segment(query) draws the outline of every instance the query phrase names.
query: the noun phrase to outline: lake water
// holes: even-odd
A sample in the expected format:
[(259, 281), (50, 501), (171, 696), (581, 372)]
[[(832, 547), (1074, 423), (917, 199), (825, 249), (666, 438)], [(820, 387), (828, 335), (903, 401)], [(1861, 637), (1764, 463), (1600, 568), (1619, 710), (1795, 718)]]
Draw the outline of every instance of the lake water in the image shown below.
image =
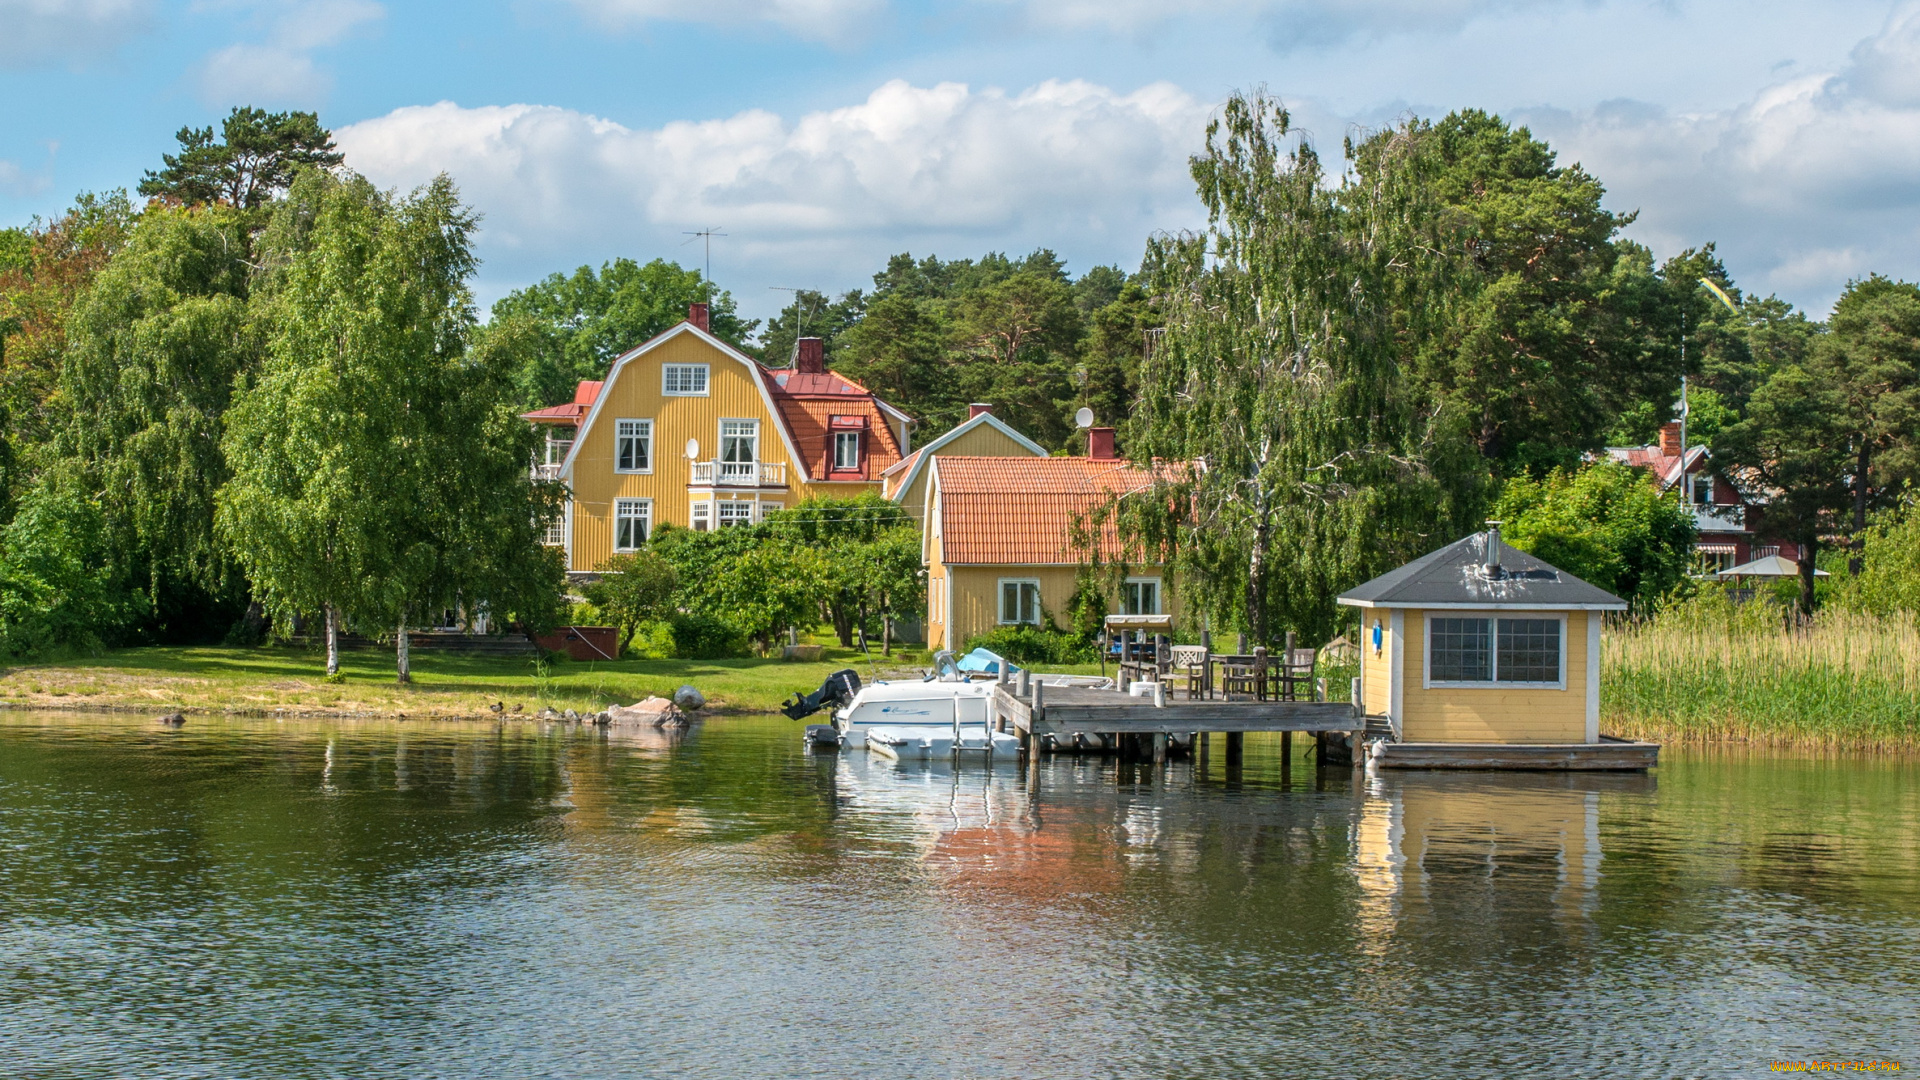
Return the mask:
[(173, 732), (139, 718), (0, 713), (0, 1075), (11, 1077), (756, 1077), (1747, 1076), (1783, 1060), (1881, 1059), (1920, 1069), (1920, 773), (1913, 759), (1676, 752), (1650, 776), (1317, 772), (1303, 754), (1283, 774), (1272, 745), (1252, 738), (1241, 776), (1176, 761), (1162, 770), (1098, 759), (1044, 758), (1033, 779), (1015, 767), (924, 768), (801, 749), (798, 726), (779, 718), (716, 718), (677, 738), (550, 727), (197, 718)]

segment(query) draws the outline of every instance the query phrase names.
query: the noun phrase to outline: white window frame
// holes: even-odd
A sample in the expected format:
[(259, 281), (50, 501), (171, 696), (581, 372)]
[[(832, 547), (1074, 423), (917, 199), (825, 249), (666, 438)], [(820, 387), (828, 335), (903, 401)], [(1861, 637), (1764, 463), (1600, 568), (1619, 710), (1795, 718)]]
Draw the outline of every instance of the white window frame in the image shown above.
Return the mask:
[[(646, 418), (623, 418), (615, 420), (615, 435), (614, 472), (626, 474), (652, 474), (654, 421)], [(623, 444), (630, 440), (638, 442), (645, 462), (644, 467), (625, 468), (621, 466)]]
[[(733, 487), (753, 487), (758, 485), (760, 472), (760, 457), (762, 426), (757, 418), (723, 418), (718, 423), (718, 443), (716, 449), (714, 482), (716, 486)], [(744, 461), (727, 461), (729, 439), (750, 439), (751, 457)], [(728, 425), (740, 425), (750, 429), (751, 435), (729, 434)]]
[(1161, 577), (1131, 576), (1124, 579), (1121, 605), (1124, 610), (1128, 605), (1125, 588), (1140, 585), (1153, 585), (1153, 610), (1136, 612), (1123, 610), (1123, 614), (1159, 615), (1163, 613), (1163, 581)]
[[(618, 553), (629, 553), (640, 550), (652, 533), (652, 499), (614, 499), (613, 526), (613, 552)], [(636, 519), (642, 522), (640, 543), (622, 547), (620, 536), (622, 522)]]
[(561, 511), (547, 526), (541, 542), (544, 547), (568, 547), (571, 533), (571, 513), (572, 505), (570, 501), (562, 507)]
[[(1039, 578), (999, 578), (996, 587), (996, 603), (999, 625), (1040, 625), (1042, 616), (1041, 585)], [(1016, 617), (1009, 619), (1006, 607), (1006, 590), (1009, 585), (1033, 588), (1032, 597), (1033, 618), (1030, 622)]]
[[(745, 500), (723, 500), (716, 500), (715, 511), (716, 528), (722, 528), (743, 525), (751, 525), (754, 521), (753, 502)], [(746, 508), (743, 514), (735, 510), (730, 517), (729, 510), (740, 507)]]
[[(711, 381), (710, 365), (702, 363), (671, 363), (662, 365), (662, 396), (709, 396)], [(698, 389), (675, 387), (675, 376), (698, 372)]]
[[(1547, 689), (1564, 691), (1567, 687), (1568, 667), (1568, 614), (1564, 611), (1520, 610), (1516, 611), (1430, 610), (1423, 614), (1423, 639), (1422, 662), (1423, 687), (1431, 689)], [(1559, 680), (1552, 682), (1523, 682), (1498, 680), (1498, 661), (1499, 651), (1498, 619), (1554, 620), (1559, 622)], [(1439, 681), (1432, 678), (1431, 670), (1433, 625), (1436, 618), (1486, 619), (1490, 621), (1490, 637), (1489, 673), (1492, 677), (1487, 681)]]
[(766, 514), (783, 509), (783, 503), (779, 501), (761, 500), (754, 504), (753, 522), (757, 524), (765, 520)]
[(689, 527), (695, 531), (710, 531), (713, 527), (713, 501), (708, 499), (692, 501), (689, 522)]
[[(861, 433), (857, 431), (835, 431), (833, 435), (833, 450), (832, 471), (841, 472), (856, 472), (861, 469), (862, 461)], [(842, 464), (841, 447), (846, 444), (852, 445), (851, 464)]]

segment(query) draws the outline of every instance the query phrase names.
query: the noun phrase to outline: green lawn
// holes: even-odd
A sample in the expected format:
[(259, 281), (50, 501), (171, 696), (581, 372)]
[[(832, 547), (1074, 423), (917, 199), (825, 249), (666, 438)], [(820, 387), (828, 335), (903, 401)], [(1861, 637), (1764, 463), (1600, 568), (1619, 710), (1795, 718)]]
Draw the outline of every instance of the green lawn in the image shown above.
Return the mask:
[(325, 681), (323, 654), (303, 648), (269, 645), (260, 648), (160, 647), (115, 650), (98, 657), (9, 666), (0, 677), (0, 705), (171, 709), (463, 717), (487, 717), (496, 702), (530, 715), (545, 707), (595, 712), (613, 703), (629, 704), (652, 694), (668, 695), (682, 683), (697, 686), (719, 710), (767, 712), (796, 690), (815, 689), (830, 672), (852, 666), (864, 678), (915, 676), (926, 662), (925, 652), (899, 652), (890, 660), (873, 653), (872, 664), (857, 650), (830, 648), (818, 663), (752, 659), (708, 661), (636, 660), (539, 664), (530, 659), (464, 657), (429, 651), (413, 652), (413, 685), (397, 686), (391, 650), (343, 651), (343, 683)]

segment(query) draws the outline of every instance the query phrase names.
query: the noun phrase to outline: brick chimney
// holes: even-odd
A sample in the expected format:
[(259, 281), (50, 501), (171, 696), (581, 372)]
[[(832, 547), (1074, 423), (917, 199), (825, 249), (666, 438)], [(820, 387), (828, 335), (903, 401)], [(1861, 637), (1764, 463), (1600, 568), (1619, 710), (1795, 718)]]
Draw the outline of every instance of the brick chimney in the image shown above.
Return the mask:
[(804, 337), (797, 340), (794, 361), (794, 370), (799, 373), (812, 374), (821, 374), (825, 372), (823, 339), (815, 337)]
[(1660, 429), (1659, 447), (1663, 456), (1678, 456), (1681, 452), (1681, 436), (1682, 424), (1678, 421), (1672, 421), (1663, 425)]
[(1088, 457), (1093, 460), (1118, 460), (1115, 448), (1115, 429), (1111, 427), (1089, 427), (1088, 432)]
[(704, 302), (694, 302), (689, 304), (687, 321), (702, 331), (710, 331), (709, 314), (709, 305)]
[(969, 420), (976, 418), (984, 414), (990, 414), (994, 406), (990, 403), (976, 403), (969, 403)]

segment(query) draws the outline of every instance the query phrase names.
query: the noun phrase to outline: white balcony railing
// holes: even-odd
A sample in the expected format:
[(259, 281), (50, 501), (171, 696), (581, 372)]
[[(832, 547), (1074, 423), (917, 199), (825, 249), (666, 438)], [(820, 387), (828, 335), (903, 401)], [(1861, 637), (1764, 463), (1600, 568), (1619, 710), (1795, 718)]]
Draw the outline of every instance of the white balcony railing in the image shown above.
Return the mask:
[(539, 481), (555, 480), (559, 478), (561, 467), (560, 463), (545, 464), (536, 463), (530, 467), (532, 480)]
[(696, 486), (741, 487), (785, 487), (787, 483), (785, 463), (752, 462), (697, 461), (691, 464), (691, 483)]
[(1692, 506), (1698, 530), (1703, 533), (1718, 532), (1745, 532), (1745, 507), (1737, 504), (1731, 505), (1707, 503), (1697, 503)]

